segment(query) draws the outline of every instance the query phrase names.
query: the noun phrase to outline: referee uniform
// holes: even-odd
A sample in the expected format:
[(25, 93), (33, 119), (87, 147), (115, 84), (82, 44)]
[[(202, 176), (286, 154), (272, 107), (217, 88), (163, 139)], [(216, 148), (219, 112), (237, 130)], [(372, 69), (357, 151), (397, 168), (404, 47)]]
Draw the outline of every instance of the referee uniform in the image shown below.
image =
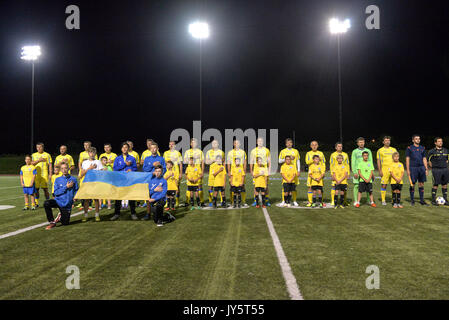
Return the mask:
[[(409, 158), (409, 162), (410, 178), (412, 184), (410, 187), (410, 194), (411, 204), (414, 205), (414, 197), (415, 187), (416, 182), (424, 184), (426, 181), (426, 168), (424, 165), (423, 159), (425, 158), (425, 149), (422, 145), (416, 146), (412, 144), (406, 150), (406, 158)], [(422, 205), (426, 205), (424, 198), (424, 186), (418, 188), (419, 190), (420, 202)]]
[(432, 199), (432, 203), (436, 205), (436, 197), (438, 185), (442, 185), (442, 189), (443, 197), (447, 202), (447, 185), (449, 181), (449, 171), (448, 167), (449, 153), (448, 149), (444, 148), (433, 148), (428, 152), (427, 159), (431, 164), (433, 178)]

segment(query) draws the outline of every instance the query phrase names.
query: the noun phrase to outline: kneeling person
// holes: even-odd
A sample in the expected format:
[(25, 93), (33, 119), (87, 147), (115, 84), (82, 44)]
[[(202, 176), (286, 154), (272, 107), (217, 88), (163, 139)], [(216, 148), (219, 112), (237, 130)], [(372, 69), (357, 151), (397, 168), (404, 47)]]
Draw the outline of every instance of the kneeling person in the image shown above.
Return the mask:
[[(47, 230), (52, 228), (56, 226), (56, 223), (60, 221), (64, 226), (69, 224), (72, 205), (74, 196), (78, 190), (78, 184), (77, 180), (68, 173), (69, 169), (68, 164), (62, 162), (61, 167), (61, 171), (63, 175), (55, 180), (55, 189), (54, 191), (55, 199), (45, 200), (44, 206), (46, 213), (47, 219), (50, 224), (46, 228)], [(58, 208), (60, 212), (55, 220), (52, 212), (52, 208)]]

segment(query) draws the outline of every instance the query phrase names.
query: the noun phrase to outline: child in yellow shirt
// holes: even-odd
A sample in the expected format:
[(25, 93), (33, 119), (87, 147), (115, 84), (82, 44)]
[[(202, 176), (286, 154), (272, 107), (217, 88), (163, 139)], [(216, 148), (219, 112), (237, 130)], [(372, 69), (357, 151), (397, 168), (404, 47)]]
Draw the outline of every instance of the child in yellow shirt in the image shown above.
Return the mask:
[(256, 160), (256, 164), (254, 167), (253, 175), (254, 179), (255, 191), (256, 209), (260, 207), (259, 202), (259, 194), (261, 195), (262, 199), (262, 207), (264, 208), (266, 207), (265, 202), (266, 204), (266, 192), (268, 177), (268, 168), (263, 164), (262, 157), (257, 157)]
[(201, 175), (202, 171), (200, 166), (196, 166), (194, 162), (194, 158), (190, 156), (188, 165), (186, 169), (187, 190), (190, 194), (190, 203), (191, 207), (190, 210), (195, 210), (194, 204), (196, 198), (197, 204), (197, 209), (201, 209), (201, 201), (199, 195), (199, 187), (201, 179)]
[(234, 161), (235, 165), (231, 167), (230, 179), (231, 191), (234, 195), (232, 200), (233, 202), (233, 208), (241, 208), (241, 204), (242, 198), (241, 194), (243, 190), (244, 186), (245, 178), (245, 172), (243, 166), (241, 165), (240, 158), (236, 158)]
[(219, 192), (221, 194), (222, 200), (221, 206), (225, 209), (226, 205), (225, 188), (226, 182), (226, 169), (222, 162), (222, 156), (218, 155), (216, 159), (215, 163), (213, 167), (211, 167), (211, 172), (209, 173), (213, 175), (213, 208), (217, 208), (217, 196)]
[(320, 159), (319, 155), (313, 155), (313, 163), (309, 166), (309, 170), (310, 186), (312, 190), (313, 194), (313, 200), (312, 207), (323, 207), (322, 199), (323, 185), (323, 179), (325, 175), (325, 168), (323, 163), (320, 163)]
[(178, 191), (178, 189), (179, 171), (175, 170), (173, 162), (170, 160), (166, 162), (166, 167), (167, 171), (164, 175), (164, 179), (167, 180), (167, 207), (164, 209), (167, 211), (169, 210), (174, 211), (175, 209), (176, 198), (175, 198)]

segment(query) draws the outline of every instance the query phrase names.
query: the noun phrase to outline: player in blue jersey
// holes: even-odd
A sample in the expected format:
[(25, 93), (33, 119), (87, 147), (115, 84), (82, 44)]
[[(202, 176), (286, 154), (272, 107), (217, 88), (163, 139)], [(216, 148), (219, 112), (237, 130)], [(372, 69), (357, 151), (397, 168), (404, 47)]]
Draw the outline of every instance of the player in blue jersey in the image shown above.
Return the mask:
[(418, 182), (420, 200), (420, 204), (423, 205), (428, 206), (424, 199), (424, 184), (426, 181), (426, 177), (428, 173), (428, 168), (425, 147), (420, 145), (420, 136), (416, 134), (412, 136), (412, 144), (406, 150), (406, 167), (407, 173), (409, 177), (410, 183), (410, 195), (411, 205), (415, 205), (414, 197), (415, 187), (415, 183)]

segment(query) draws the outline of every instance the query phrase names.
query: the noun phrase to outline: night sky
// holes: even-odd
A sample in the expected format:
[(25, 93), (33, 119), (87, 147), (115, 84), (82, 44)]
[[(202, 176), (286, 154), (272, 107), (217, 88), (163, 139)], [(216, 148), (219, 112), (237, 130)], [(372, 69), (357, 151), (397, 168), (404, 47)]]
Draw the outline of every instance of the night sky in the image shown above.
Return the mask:
[[(62, 142), (79, 149), (86, 138), (102, 149), (103, 142), (112, 142), (115, 152), (121, 140), (132, 139), (138, 152), (145, 150), (145, 139), (151, 137), (166, 149), (171, 131), (176, 128), (192, 129), (192, 120), (199, 120), (199, 44), (187, 32), (188, 23), (198, 19), (205, 19), (211, 27), (211, 36), (203, 45), (203, 128), (278, 128), (281, 140), (296, 132), (297, 143), (306, 144), (314, 138), (324, 143), (334, 143), (339, 137), (338, 116), (337, 46), (336, 37), (328, 32), (328, 20), (334, 16), (351, 18), (352, 28), (342, 39), (342, 63), (344, 138), (349, 141), (361, 136), (377, 138), (383, 134), (391, 134), (396, 142), (409, 142), (411, 134), (418, 133), (431, 137), (437, 135), (448, 136), (449, 98), (449, 1), (379, 1), (307, 0), (240, 1), (226, 0), (192, 1), (136, 1), (27, 1), (1, 1), (0, 10), (0, 75), (1, 153), (29, 153), (31, 65), (20, 59), (21, 46), (29, 44), (41, 44), (43, 54), (36, 65), (35, 122), (35, 140), (45, 142), (47, 151), (54, 153)], [(79, 5), (81, 13), (81, 30), (65, 29), (65, 7), (71, 4)], [(381, 30), (367, 30), (365, 26), (365, 8), (372, 4), (379, 6), (381, 13)]]

